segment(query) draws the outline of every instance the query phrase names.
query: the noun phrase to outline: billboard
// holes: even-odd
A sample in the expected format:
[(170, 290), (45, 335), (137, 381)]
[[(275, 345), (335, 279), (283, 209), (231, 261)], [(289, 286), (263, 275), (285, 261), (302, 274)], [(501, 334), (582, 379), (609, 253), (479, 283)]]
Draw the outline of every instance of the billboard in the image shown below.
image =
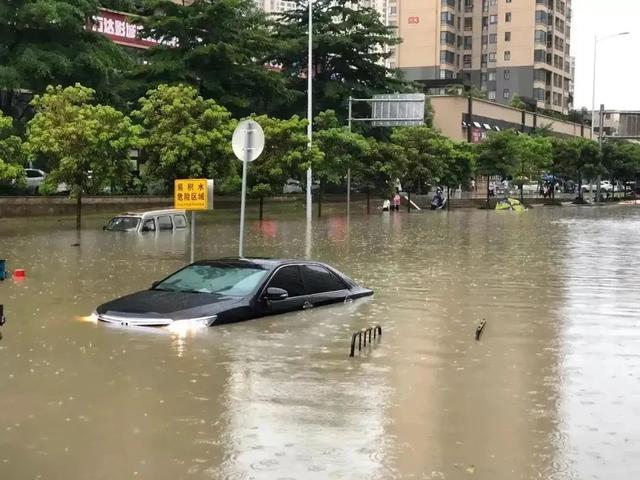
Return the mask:
[(141, 38), (140, 34), (143, 27), (134, 23), (135, 16), (120, 12), (104, 9), (99, 9), (98, 14), (92, 18), (93, 22), (89, 27), (92, 31), (100, 33), (108, 37), (115, 43), (129, 47), (146, 49), (160, 44), (172, 46), (177, 46), (177, 39), (165, 40), (160, 41), (153, 38)]
[(372, 100), (372, 110), (373, 126), (393, 127), (394, 126), (412, 126), (424, 124), (425, 101), (425, 94), (410, 93), (412, 94), (393, 94), (375, 95)]

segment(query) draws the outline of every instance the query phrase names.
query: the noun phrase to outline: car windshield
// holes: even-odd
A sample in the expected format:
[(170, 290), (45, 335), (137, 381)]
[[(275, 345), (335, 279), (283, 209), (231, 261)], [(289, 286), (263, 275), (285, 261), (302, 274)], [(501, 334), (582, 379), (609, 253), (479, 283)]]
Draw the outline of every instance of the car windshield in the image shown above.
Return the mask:
[(153, 290), (199, 293), (218, 293), (231, 296), (245, 296), (252, 292), (269, 272), (256, 266), (246, 267), (240, 267), (236, 265), (193, 265), (182, 269), (156, 285)]
[(114, 231), (124, 231), (133, 229), (137, 228), (141, 218), (133, 217), (114, 217), (109, 223), (106, 228), (107, 230)]

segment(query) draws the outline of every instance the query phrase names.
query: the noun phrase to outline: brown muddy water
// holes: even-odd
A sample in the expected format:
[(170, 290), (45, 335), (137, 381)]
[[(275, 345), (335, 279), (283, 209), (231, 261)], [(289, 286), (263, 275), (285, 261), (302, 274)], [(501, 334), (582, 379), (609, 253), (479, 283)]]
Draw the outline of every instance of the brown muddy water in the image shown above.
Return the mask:
[[(328, 262), (377, 292), (372, 299), (191, 332), (116, 328), (80, 320), (101, 302), (147, 286), (184, 264), (188, 257), (186, 233), (117, 234), (100, 231), (101, 219), (89, 219), (77, 245), (71, 221), (0, 219), (0, 257), (28, 272), (25, 282), (0, 282), (0, 298), (8, 318), (0, 345), (0, 479), (629, 479), (640, 478), (640, 208), (620, 206), (601, 208), (540, 208), (521, 214), (476, 210), (389, 214), (321, 219), (308, 234), (303, 219), (284, 218), (248, 224), (247, 255), (313, 258)], [(237, 222), (215, 219), (215, 214), (197, 229), (197, 259), (236, 254)], [(348, 355), (351, 332), (377, 323), (383, 327), (382, 341), (351, 360)], [(484, 317), (488, 322), (480, 341), (474, 339), (475, 328)]]

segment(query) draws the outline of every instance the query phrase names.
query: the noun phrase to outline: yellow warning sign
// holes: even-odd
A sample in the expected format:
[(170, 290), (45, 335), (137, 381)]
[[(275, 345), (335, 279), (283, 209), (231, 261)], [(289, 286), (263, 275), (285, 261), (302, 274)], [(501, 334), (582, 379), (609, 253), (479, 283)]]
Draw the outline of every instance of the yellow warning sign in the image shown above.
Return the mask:
[(208, 179), (176, 179), (174, 186), (174, 208), (178, 209), (193, 210), (205, 210), (209, 209)]

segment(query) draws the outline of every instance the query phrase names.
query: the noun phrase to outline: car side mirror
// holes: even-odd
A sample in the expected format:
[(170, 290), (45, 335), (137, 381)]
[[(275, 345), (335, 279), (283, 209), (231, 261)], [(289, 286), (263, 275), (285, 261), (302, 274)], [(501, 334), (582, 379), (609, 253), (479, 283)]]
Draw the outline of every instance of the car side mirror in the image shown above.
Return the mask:
[(151, 289), (153, 289), (157, 287), (160, 283), (160, 281), (154, 281), (151, 286)]
[(280, 301), (284, 300), (288, 298), (288, 292), (284, 289), (273, 287), (268, 287), (266, 293), (266, 299), (269, 301)]

